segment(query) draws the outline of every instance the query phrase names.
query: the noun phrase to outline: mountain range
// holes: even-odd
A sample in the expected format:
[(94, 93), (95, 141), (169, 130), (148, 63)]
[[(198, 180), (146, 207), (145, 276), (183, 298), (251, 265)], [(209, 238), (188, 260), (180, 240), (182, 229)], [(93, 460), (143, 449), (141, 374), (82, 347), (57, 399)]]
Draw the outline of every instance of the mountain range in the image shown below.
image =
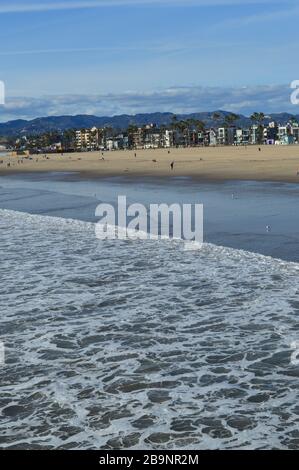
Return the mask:
[[(140, 126), (154, 123), (158, 126), (170, 124), (174, 116), (179, 120), (194, 119), (203, 121), (207, 127), (212, 127), (220, 124), (222, 118), (231, 113), (221, 110), (213, 112), (203, 112), (188, 114), (158, 113), (150, 113), (131, 115), (121, 115), (110, 117), (100, 117), (89, 115), (63, 116), (42, 117), (31, 120), (15, 120), (4, 123), (0, 123), (0, 137), (19, 137), (23, 135), (34, 135), (54, 131), (64, 131), (70, 129), (76, 129), (98, 127), (98, 128), (107, 127), (111, 127), (115, 129), (124, 130), (130, 125), (138, 125)], [(275, 121), (283, 125), (287, 123), (293, 116), (299, 120), (299, 115), (295, 116), (288, 113), (278, 113), (266, 117), (265, 123)], [(250, 126), (252, 122), (249, 117), (243, 115), (239, 115), (239, 119), (236, 121), (236, 125), (243, 127)], [(216, 112), (222, 117), (217, 122), (212, 118)]]

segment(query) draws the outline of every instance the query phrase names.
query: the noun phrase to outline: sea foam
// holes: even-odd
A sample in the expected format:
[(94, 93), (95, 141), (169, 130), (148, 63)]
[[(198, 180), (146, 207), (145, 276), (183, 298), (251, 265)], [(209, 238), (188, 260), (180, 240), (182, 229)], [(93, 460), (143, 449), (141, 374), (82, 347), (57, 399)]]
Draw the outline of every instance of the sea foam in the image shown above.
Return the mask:
[(1, 293), (0, 340), (4, 342), (6, 363), (0, 370), (2, 392), (1, 403), (1, 448), (54, 448), (95, 449), (128, 448), (168, 449), (297, 448), (298, 386), (297, 342), (298, 338), (298, 265), (252, 253), (204, 243), (200, 250), (186, 249), (184, 242), (159, 240), (97, 240), (93, 223), (0, 210), (1, 256)]

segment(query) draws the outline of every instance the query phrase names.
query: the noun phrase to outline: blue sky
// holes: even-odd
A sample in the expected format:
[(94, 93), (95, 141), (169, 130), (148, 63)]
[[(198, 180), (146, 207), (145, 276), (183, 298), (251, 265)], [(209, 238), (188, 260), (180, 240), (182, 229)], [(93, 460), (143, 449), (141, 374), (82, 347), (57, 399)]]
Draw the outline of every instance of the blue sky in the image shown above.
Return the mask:
[(190, 112), (207, 110), (224, 109), (247, 114), (255, 110), (270, 112), (288, 111), (299, 114), (299, 107), (290, 104), (290, 82), (299, 78), (298, 61), (299, 37), (298, 33), (299, 7), (298, 0), (162, 0), (117, 0), (53, 1), (0, 0), (0, 79), (6, 84), (6, 105), (0, 107), (0, 121), (17, 118), (32, 118), (36, 116), (85, 113), (103, 115), (157, 111)]

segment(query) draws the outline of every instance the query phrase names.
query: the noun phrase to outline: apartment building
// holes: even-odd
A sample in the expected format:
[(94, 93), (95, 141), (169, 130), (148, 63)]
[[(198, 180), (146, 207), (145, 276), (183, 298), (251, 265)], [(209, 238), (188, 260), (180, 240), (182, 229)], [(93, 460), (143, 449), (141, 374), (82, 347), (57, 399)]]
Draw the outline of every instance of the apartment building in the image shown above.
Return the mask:
[(299, 142), (299, 125), (297, 124), (298, 125), (294, 125), (292, 129), (292, 133), (294, 138), (294, 142), (298, 144)]
[(208, 132), (208, 142), (210, 146), (216, 146), (217, 144), (217, 131), (214, 129), (210, 129)]
[(238, 145), (249, 145), (250, 143), (250, 136), (251, 134), (250, 129), (237, 129), (236, 131), (235, 140), (235, 144)]
[(84, 129), (78, 130), (77, 129), (75, 138), (76, 142), (76, 149), (79, 150), (85, 150), (89, 151), (98, 149), (101, 145), (102, 144), (102, 140), (100, 132), (100, 130), (94, 127), (95, 128), (89, 129)]
[(132, 148), (137, 149), (142, 149), (144, 144), (144, 130), (143, 128), (139, 128), (134, 132), (132, 133), (131, 138), (131, 143)]
[(223, 128), (218, 128), (217, 139), (217, 140), (218, 145), (234, 145), (235, 141), (235, 139), (236, 129), (232, 127), (233, 128), (221, 127)]
[(279, 126), (278, 129), (278, 139), (280, 144), (283, 145), (288, 145), (293, 144), (295, 143), (294, 138), (292, 131), (292, 126), (289, 124), (285, 125), (287, 126)]
[(102, 149), (111, 150), (116, 150), (132, 148), (135, 149), (150, 149), (193, 146), (214, 146), (218, 145), (222, 146), (233, 145), (257, 145), (266, 144), (270, 145), (279, 144), (286, 145), (295, 144), (299, 144), (299, 125), (293, 122), (283, 126), (280, 126), (273, 122), (265, 126), (254, 125), (249, 128), (221, 127), (217, 129), (212, 128), (208, 130), (199, 131), (184, 129), (169, 129), (163, 126), (162, 130), (153, 124), (137, 128), (134, 132), (123, 133), (115, 136), (112, 131), (108, 134), (107, 129), (99, 129), (95, 128), (78, 130), (75, 134), (75, 149), (82, 151), (89, 151)]
[(143, 145), (144, 149), (154, 149), (161, 148), (163, 145), (163, 141), (161, 133), (158, 129), (154, 128), (150, 128), (152, 129), (146, 129), (144, 133), (144, 140)]
[(172, 130), (170, 130), (166, 129), (162, 134), (161, 138), (162, 146), (162, 147), (166, 148), (170, 148), (173, 147), (174, 143), (174, 134)]

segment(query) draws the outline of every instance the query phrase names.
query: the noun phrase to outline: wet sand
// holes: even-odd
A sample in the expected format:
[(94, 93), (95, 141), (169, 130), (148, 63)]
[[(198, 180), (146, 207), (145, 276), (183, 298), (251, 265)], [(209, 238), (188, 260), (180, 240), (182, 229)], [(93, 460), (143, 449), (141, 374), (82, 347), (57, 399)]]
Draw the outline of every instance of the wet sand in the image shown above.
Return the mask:
[[(246, 147), (190, 148), (171, 149), (169, 154), (168, 149), (105, 152), (102, 159), (102, 152), (75, 153), (62, 155), (58, 154), (49, 154), (47, 159), (42, 155), (34, 156), (29, 159), (23, 159), (23, 163), (17, 163), (22, 157), (3, 157), (3, 162), (0, 166), (1, 175), (23, 172), (77, 172), (87, 177), (116, 176), (186, 176), (204, 180), (255, 180), (266, 181), (299, 182), (299, 146), (262, 146), (260, 152), (258, 146), (250, 146)], [(171, 162), (174, 162), (174, 169), (171, 171)], [(9, 161), (11, 166), (6, 166)]]

